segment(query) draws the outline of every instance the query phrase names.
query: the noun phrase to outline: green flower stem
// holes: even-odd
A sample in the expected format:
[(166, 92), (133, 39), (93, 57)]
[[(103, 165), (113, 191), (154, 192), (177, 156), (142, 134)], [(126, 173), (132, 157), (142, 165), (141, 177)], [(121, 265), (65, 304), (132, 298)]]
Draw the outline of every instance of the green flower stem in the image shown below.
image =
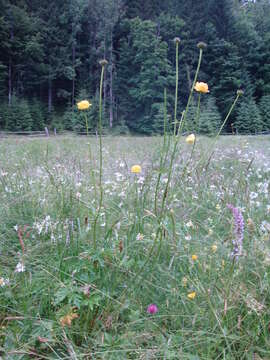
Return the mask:
[[(217, 142), (219, 136), (222, 131), (236, 104), (241, 94), (237, 93), (237, 95), (234, 101), (221, 126), (216, 136), (215, 137), (213, 142), (211, 148), (206, 151), (208, 153), (210, 153), (209, 158), (208, 156), (207, 164), (209, 163), (213, 155), (215, 146)], [(200, 163), (206, 159), (204, 158), (206, 157), (202, 156), (196, 167), (197, 168)]]
[[(90, 175), (91, 175), (94, 186), (95, 200), (95, 202), (97, 198), (96, 183), (94, 171), (94, 163), (92, 158), (92, 154), (90, 140), (89, 141), (89, 150), (90, 168)], [(85, 118), (86, 134), (88, 138), (89, 133), (88, 120), (86, 112), (84, 114)]]
[(88, 120), (86, 112), (85, 115), (85, 120), (86, 134), (88, 138)]
[(201, 64), (203, 51), (204, 50), (200, 49), (199, 58), (197, 67), (194, 79), (190, 93), (187, 104), (184, 114), (184, 115), (179, 125), (178, 131), (177, 135), (181, 134), (183, 128), (187, 115), (192, 97), (194, 90), (195, 84), (196, 84), (199, 71)]
[(175, 99), (174, 116), (174, 136), (176, 135), (177, 117), (177, 113), (178, 95), (178, 91), (179, 73), (179, 44), (180, 43), (176, 42), (176, 77), (175, 94)]
[(190, 154), (190, 156), (183, 170), (182, 174), (182, 178), (184, 178), (188, 167), (192, 159), (195, 149), (196, 142), (196, 138), (195, 137), (195, 142), (193, 143), (192, 150)]
[(104, 71), (105, 65), (102, 65), (101, 77), (100, 82), (99, 105), (99, 127), (98, 125), (99, 131), (99, 181), (100, 195), (99, 204), (96, 216), (94, 220), (93, 231), (93, 241), (94, 249), (96, 249), (96, 232), (97, 222), (100, 215), (102, 205), (103, 201), (103, 197), (102, 176), (102, 168), (103, 164), (102, 149), (102, 93), (103, 85)]
[(201, 93), (199, 93), (198, 102), (196, 116), (196, 124), (198, 125), (197, 130), (198, 133), (200, 128), (200, 126), (199, 128), (200, 114), (200, 107)]
[(225, 119), (216, 136), (214, 140), (216, 141), (224, 127), (226, 123), (234, 108), (238, 100), (241, 95), (239, 94), (238, 93), (227, 115)]
[[(198, 75), (201, 63), (203, 50), (201, 49), (200, 48), (199, 58), (197, 67), (194, 79), (188, 100), (188, 102), (179, 126), (178, 130), (177, 135), (174, 139), (174, 145), (170, 161), (168, 176), (168, 180), (167, 180), (162, 200), (161, 209), (158, 221), (159, 226), (156, 234), (155, 243), (157, 240), (157, 238), (159, 234), (159, 230), (162, 226), (162, 221), (164, 217), (166, 199), (167, 199), (169, 191), (169, 186), (171, 182), (173, 165), (177, 151), (177, 147), (179, 142), (180, 137), (179, 135), (181, 132), (187, 115), (195, 85), (197, 80)], [(161, 249), (162, 237), (162, 233), (161, 231), (158, 253), (156, 259), (159, 257), (159, 253)]]
[(164, 126), (163, 141), (163, 145), (161, 153), (158, 177), (155, 192), (155, 198), (154, 202), (155, 214), (157, 217), (157, 204), (158, 192), (160, 183), (161, 175), (164, 164), (166, 161), (166, 160), (168, 149), (168, 147), (166, 151), (166, 141), (167, 121), (167, 92), (165, 88), (164, 91)]
[(158, 225), (157, 230), (155, 236), (154, 242), (147, 257), (147, 258), (139, 271), (136, 276), (135, 279), (140, 275), (152, 256), (154, 250), (158, 242), (159, 237), (159, 243), (158, 252), (155, 261), (157, 261), (161, 247), (163, 235), (162, 234), (163, 224), (162, 226), (162, 221), (164, 217), (164, 213), (166, 200), (168, 196), (170, 182), (171, 182), (173, 164), (174, 162), (177, 150), (177, 147), (180, 137), (179, 135), (182, 130), (188, 111), (190, 103), (194, 89), (197, 79), (201, 63), (203, 50), (200, 48), (199, 58), (197, 67), (193, 83), (188, 100), (187, 105), (178, 128), (177, 135), (174, 139), (174, 145), (170, 161), (168, 177), (163, 195), (161, 209), (158, 219)]
[(201, 49), (200, 48), (199, 58), (197, 67), (192, 87), (190, 93), (185, 111), (178, 128), (177, 137), (175, 138), (173, 151), (171, 157), (169, 169), (168, 178), (163, 196), (161, 210), (160, 218), (162, 219), (165, 205), (166, 197), (167, 199), (169, 187), (172, 175), (172, 171), (173, 165), (175, 158), (177, 147), (180, 137), (179, 135), (181, 132), (186, 118), (190, 104), (190, 103), (194, 89), (197, 79), (201, 63), (203, 50)]

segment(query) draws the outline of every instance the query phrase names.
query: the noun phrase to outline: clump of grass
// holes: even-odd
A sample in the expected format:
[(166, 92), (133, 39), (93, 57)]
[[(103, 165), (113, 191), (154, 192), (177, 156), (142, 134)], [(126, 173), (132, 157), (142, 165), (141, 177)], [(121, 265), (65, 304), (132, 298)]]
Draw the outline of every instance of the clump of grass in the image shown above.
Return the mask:
[[(164, 117), (164, 138), (104, 138), (101, 144), (101, 117), (99, 141), (93, 138), (62, 137), (36, 140), (14, 139), (1, 141), (0, 146), (0, 234), (1, 238), (0, 253), (0, 355), (8, 359), (153, 359), (238, 359), (269, 358), (269, 293), (270, 245), (269, 163), (263, 166), (256, 158), (256, 144), (248, 138), (219, 138), (219, 132), (210, 144), (208, 139), (195, 136), (196, 141), (188, 145), (181, 135), (183, 123), (188, 120), (188, 107), (179, 122), (167, 125), (166, 91), (165, 94)], [(244, 215), (244, 237), (241, 252), (236, 261), (231, 257), (234, 237), (234, 219), (227, 204), (231, 204)], [(191, 99), (199, 72), (199, 64), (190, 95)], [(140, 164), (136, 171), (131, 172), (131, 165)], [(200, 48), (199, 63), (204, 49)], [(4, 162), (7, 153), (10, 161)]]

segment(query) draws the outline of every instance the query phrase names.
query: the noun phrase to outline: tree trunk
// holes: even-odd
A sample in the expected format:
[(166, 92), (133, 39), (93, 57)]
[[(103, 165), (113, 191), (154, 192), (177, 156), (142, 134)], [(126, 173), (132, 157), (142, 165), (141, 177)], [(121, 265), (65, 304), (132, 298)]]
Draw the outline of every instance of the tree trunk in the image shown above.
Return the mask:
[(111, 33), (111, 38), (110, 55), (110, 101), (109, 118), (109, 125), (111, 129), (113, 125), (113, 105), (114, 101), (113, 100), (113, 65), (114, 67), (113, 60), (113, 56), (112, 52), (113, 48), (112, 34), (112, 30)]
[(73, 42), (72, 49), (72, 66), (74, 73), (74, 75), (72, 81), (72, 108), (74, 107), (75, 99), (75, 62), (76, 52), (75, 45)]
[[(12, 94), (12, 58), (10, 54), (9, 58), (9, 62), (8, 77), (8, 105), (11, 106)], [(13, 22), (13, 17), (10, 8), (9, 12), (10, 18), (11, 31), (10, 29), (10, 35), (11, 45), (14, 39)], [(12, 44), (11, 47), (12, 49)]]
[(48, 112), (51, 113), (52, 109), (52, 82), (51, 78), (49, 78), (48, 83)]
[(190, 69), (187, 63), (186, 66), (187, 78), (189, 87), (191, 90), (192, 84), (190, 73)]
[(11, 56), (9, 59), (8, 79), (8, 105), (11, 106), (12, 94), (12, 65)]
[[(106, 92), (107, 84), (106, 68), (105, 66), (104, 73), (103, 92), (103, 96), (104, 98), (103, 102), (103, 106), (104, 120), (106, 117), (106, 100), (107, 90)], [(104, 34), (104, 59), (106, 59), (106, 37)]]

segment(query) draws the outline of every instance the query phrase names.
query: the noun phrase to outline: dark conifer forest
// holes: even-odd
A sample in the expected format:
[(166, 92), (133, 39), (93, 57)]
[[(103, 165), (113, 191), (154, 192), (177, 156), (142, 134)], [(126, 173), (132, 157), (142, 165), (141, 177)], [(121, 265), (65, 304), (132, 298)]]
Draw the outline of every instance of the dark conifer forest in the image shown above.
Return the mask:
[[(168, 113), (173, 113), (175, 81), (175, 37), (179, 37), (179, 68), (178, 117), (180, 118), (188, 97), (198, 60), (197, 42), (204, 41), (208, 48), (204, 51), (199, 80), (209, 84), (210, 93), (202, 98), (200, 124), (195, 124), (197, 133), (211, 133), (221, 122), (229, 109), (238, 89), (243, 89), (244, 94), (234, 111), (225, 131), (239, 134), (268, 132), (270, 128), (270, 0), (249, 1), (229, 0), (60, 0), (51, 1), (31, 0), (0, 0), (1, 8), (0, 26), (0, 130), (13, 131), (28, 131), (43, 130), (45, 126), (62, 130), (84, 131), (84, 120), (76, 107), (76, 101), (87, 99), (93, 104), (89, 113), (90, 128), (95, 131), (97, 122), (100, 70), (99, 60), (105, 58), (108, 62), (105, 73), (103, 95), (104, 102), (103, 115), (103, 124), (105, 131), (119, 133), (138, 133), (148, 135), (161, 133), (163, 120), (163, 92), (167, 89)], [(190, 108), (189, 126), (193, 125), (196, 103), (196, 93)]]

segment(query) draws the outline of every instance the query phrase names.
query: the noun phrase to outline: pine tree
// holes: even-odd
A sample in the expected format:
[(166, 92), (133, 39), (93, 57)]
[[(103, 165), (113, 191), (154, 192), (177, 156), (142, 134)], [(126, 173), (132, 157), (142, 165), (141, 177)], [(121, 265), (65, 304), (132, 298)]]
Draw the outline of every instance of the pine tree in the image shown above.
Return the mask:
[(186, 115), (186, 117), (184, 125), (184, 132), (191, 133), (196, 133), (198, 132), (197, 117), (197, 108), (198, 110), (196, 99), (195, 101), (194, 96), (191, 100), (188, 111)]
[(251, 133), (255, 134), (260, 132), (262, 131), (264, 126), (262, 118), (259, 109), (256, 104), (255, 100), (252, 98), (248, 99), (243, 99), (239, 105), (238, 104), (236, 119), (233, 125), (237, 132), (237, 133), (242, 134), (246, 134)]
[(156, 103), (163, 103), (163, 96), (164, 88), (172, 85), (172, 69), (168, 61), (167, 54), (168, 47), (166, 43), (162, 42), (161, 38), (156, 36), (156, 24), (150, 21), (142, 21), (138, 17), (128, 22), (130, 31), (130, 35), (122, 44), (120, 51), (120, 58), (123, 60), (119, 62), (120, 75), (118, 72), (117, 86), (121, 95), (120, 100), (120, 110), (129, 127), (133, 131), (150, 134), (154, 131), (153, 122), (153, 117), (156, 112)]
[(17, 121), (18, 130), (25, 131), (31, 131), (32, 129), (33, 124), (33, 120), (31, 115), (28, 103), (28, 101), (24, 99), (23, 99), (21, 100), (20, 100), (18, 105), (19, 111)]
[(262, 120), (264, 124), (263, 130), (266, 131), (270, 131), (270, 95), (266, 95), (262, 97), (259, 103), (259, 108), (262, 119)]
[(202, 110), (200, 114), (198, 126), (198, 132), (202, 134), (211, 135), (217, 133), (221, 125), (221, 117), (217, 107), (215, 103), (215, 99), (213, 97), (209, 96), (205, 104), (205, 105), (202, 106)]
[(40, 101), (36, 98), (32, 99), (32, 100), (29, 105), (31, 115), (33, 122), (32, 126), (32, 130), (37, 131), (43, 130), (45, 125), (44, 112), (44, 107)]

